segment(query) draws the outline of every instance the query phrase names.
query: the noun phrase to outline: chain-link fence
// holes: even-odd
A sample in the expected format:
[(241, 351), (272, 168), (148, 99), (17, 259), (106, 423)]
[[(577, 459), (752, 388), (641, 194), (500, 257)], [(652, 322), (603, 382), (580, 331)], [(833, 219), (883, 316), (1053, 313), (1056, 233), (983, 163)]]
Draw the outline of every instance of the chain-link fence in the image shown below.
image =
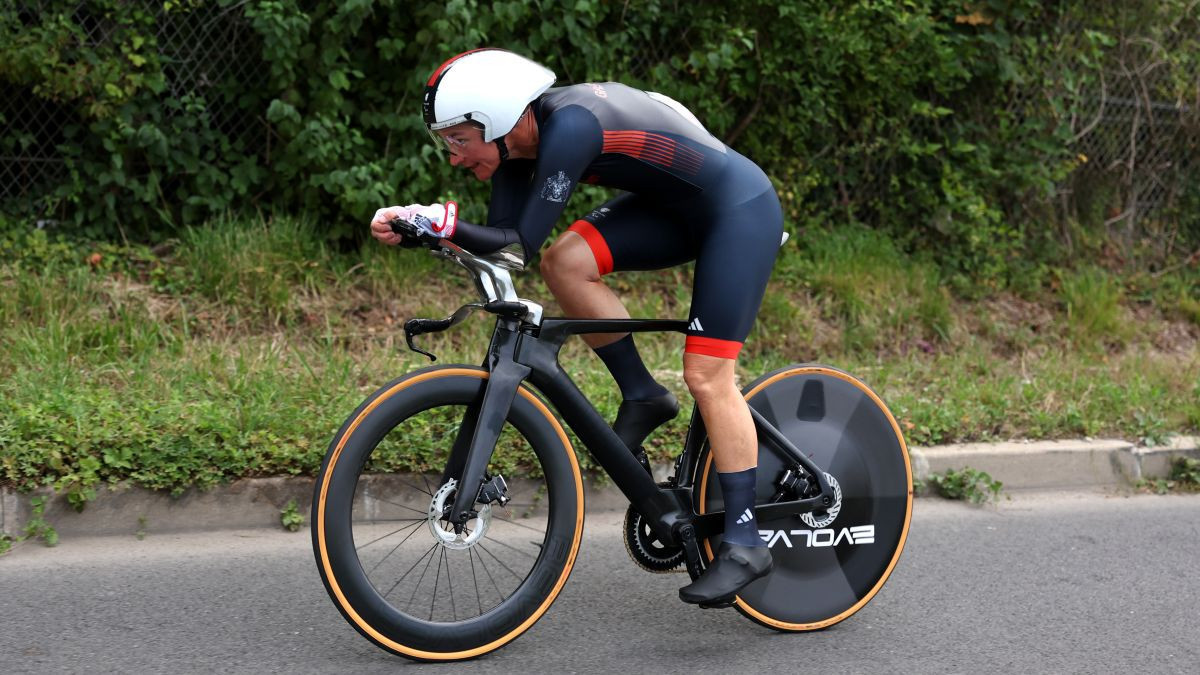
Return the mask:
[(1191, 91), (1199, 91), (1200, 71), (1186, 72), (1168, 56), (1181, 48), (1182, 32), (1176, 32), (1160, 43), (1137, 34), (1122, 36), (1099, 71), (1099, 81), (1087, 95), (1080, 114), (1071, 122), (1081, 165), (1063, 190), (1076, 211), (1090, 211), (1112, 229), (1132, 234), (1153, 216), (1171, 218), (1200, 168), (1200, 100), (1186, 100), (1173, 94), (1177, 83), (1192, 83)]
[[(238, 102), (239, 92), (251, 90), (265, 82), (267, 68), (261, 58), (258, 41), (237, 5), (223, 9), (211, 3), (182, 8), (166, 3), (146, 3), (153, 12), (154, 35), (165, 81), (160, 112), (165, 119), (178, 114), (189, 103), (202, 101), (208, 111), (210, 127), (224, 135), (236, 150), (253, 154), (264, 154), (267, 142), (267, 126), (262, 111), (248, 110)], [(22, 213), (40, 213), (39, 202), (68, 178), (69, 168), (61, 148), (86, 132), (86, 122), (80, 111), (42, 95), (33, 87), (16, 85), (0, 80), (0, 195), (0, 204), (16, 204)], [(93, 12), (87, 2), (80, 2), (68, 19), (78, 27), (82, 46), (104, 45), (119, 27), (102, 14)], [(35, 0), (23, 0), (21, 11), (31, 19), (46, 10), (46, 3)]]
[[(1179, 41), (1159, 43), (1138, 34), (1136, 25), (1112, 47), (1100, 69), (1099, 85), (1085, 97), (1081, 112), (1070, 121), (1081, 166), (1059, 190), (1074, 216), (1085, 210), (1112, 226), (1133, 229), (1154, 213), (1170, 219), (1189, 183), (1200, 171), (1200, 101), (1172, 100), (1166, 93), (1177, 89), (1171, 83), (1200, 81), (1200, 72), (1183, 72), (1168, 56), (1179, 48)], [(269, 129), (262, 110), (250, 109), (239, 102), (239, 92), (252, 90), (267, 77), (256, 37), (237, 4), (223, 9), (203, 2), (190, 9), (164, 9), (165, 3), (147, 3), (154, 9), (155, 36), (166, 82), (163, 116), (170, 116), (175, 109), (165, 103), (204, 100), (211, 127), (225, 135), (236, 152), (269, 155)], [(61, 148), (86, 129), (79, 111), (38, 94), (33, 88), (0, 82), (0, 204), (18, 204), (23, 213), (39, 213), (38, 204), (69, 176)], [(689, 48), (685, 34), (675, 40), (654, 44), (630, 66), (634, 77), (650, 78), (654, 68)], [(88, 13), (88, 3), (81, 1), (71, 19), (81, 28), (90, 44), (102, 44), (114, 29), (103, 17)], [(850, 189), (857, 194), (878, 194), (871, 186), (888, 178), (889, 167), (868, 162), (855, 170)], [(1050, 93), (1027, 88), (1013, 92), (1013, 106)], [(35, 16), (44, 8), (38, 0), (25, 0), (25, 11)], [(812, 153), (839, 152), (838, 147), (809, 149)], [(1067, 63), (1059, 66), (1064, 71), (1085, 66)]]

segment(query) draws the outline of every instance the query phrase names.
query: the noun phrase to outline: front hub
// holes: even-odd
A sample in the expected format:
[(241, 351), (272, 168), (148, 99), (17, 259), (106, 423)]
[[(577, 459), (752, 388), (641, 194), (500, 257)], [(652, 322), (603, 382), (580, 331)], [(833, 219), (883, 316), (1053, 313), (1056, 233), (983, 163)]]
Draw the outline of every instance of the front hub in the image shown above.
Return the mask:
[(467, 549), (483, 538), (491, 522), (491, 504), (476, 505), (477, 514), (464, 523), (460, 532), (456, 532), (455, 526), (446, 519), (446, 512), (453, 503), (457, 488), (457, 480), (451, 479), (434, 493), (427, 513), (427, 524), (435, 539), (446, 548), (457, 550)]

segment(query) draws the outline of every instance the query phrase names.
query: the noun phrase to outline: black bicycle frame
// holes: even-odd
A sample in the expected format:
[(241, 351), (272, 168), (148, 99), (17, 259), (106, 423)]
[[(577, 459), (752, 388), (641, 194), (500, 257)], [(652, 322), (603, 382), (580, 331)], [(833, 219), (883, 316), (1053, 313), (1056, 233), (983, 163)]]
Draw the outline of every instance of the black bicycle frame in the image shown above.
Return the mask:
[[(695, 412), (680, 460), (674, 486), (661, 489), (558, 363), (558, 354), (567, 337), (575, 334), (662, 331), (684, 332), (688, 326), (683, 320), (635, 319), (620, 320), (547, 318), (538, 325), (517, 320), (520, 310), (508, 307), (485, 308), (499, 315), (485, 362), (490, 373), (480, 397), (468, 408), (446, 466), (443, 481), (456, 477), (459, 485), (473, 488), (457, 490), (449, 519), (458, 528), (469, 520), (492, 453), (510, 407), (521, 383), (526, 380), (544, 395), (638, 512), (645, 518), (662, 542), (690, 542), (723, 532), (724, 512), (695, 514), (691, 492), (697, 461), (706, 436), (701, 418)], [(756, 506), (756, 514), (762, 519), (821, 510), (832, 504), (833, 494), (822, 470), (788, 441), (776, 428), (751, 408), (751, 412), (760, 437), (790, 462), (799, 474), (813, 477), (820, 489), (819, 496)]]

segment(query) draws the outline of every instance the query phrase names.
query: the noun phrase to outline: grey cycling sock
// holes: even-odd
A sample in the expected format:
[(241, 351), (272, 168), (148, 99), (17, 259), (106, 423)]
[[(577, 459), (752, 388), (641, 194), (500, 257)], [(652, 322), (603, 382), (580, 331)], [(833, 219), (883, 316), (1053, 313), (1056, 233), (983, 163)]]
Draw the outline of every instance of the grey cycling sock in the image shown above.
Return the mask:
[(615, 379), (625, 400), (644, 400), (667, 394), (668, 390), (657, 382), (646, 368), (635, 345), (632, 333), (615, 342), (593, 350), (599, 356)]
[(756, 484), (756, 466), (742, 471), (717, 474), (723, 496), (725, 511), (725, 530), (722, 541), (745, 546), (766, 546), (765, 542), (760, 538), (754, 509), (756, 498), (755, 490)]

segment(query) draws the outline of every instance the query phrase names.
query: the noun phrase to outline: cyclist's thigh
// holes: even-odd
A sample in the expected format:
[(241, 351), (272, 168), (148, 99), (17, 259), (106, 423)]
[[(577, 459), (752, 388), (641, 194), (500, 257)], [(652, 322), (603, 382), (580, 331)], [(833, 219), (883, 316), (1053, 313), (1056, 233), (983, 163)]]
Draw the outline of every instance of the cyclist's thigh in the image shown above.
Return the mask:
[(582, 236), (592, 251), (601, 275), (616, 271), (664, 269), (695, 259), (697, 252), (697, 242), (693, 234), (681, 219), (672, 217), (661, 208), (653, 208), (643, 197), (627, 193), (608, 201), (571, 225), (569, 230)]
[(726, 358), (736, 358), (757, 316), (780, 244), (782, 232), (782, 211), (774, 190), (768, 190), (749, 200), (713, 211), (705, 224), (696, 228), (700, 239), (695, 272), (686, 351)]

